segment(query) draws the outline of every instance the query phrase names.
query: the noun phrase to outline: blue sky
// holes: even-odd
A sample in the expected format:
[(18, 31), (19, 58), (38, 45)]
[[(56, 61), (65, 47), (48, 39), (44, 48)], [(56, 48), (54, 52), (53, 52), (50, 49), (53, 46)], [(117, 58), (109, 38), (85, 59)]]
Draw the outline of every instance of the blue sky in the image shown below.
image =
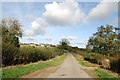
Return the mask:
[(32, 42), (33, 43), (45, 43), (58, 44), (61, 39), (63, 38), (67, 38), (70, 42), (72, 46), (77, 46), (81, 48), (85, 48), (86, 43), (90, 36), (92, 36), (93, 33), (96, 32), (97, 27), (102, 26), (100, 25), (105, 25), (109, 24), (114, 26), (117, 27), (117, 20), (118, 14), (117, 7), (117, 3), (107, 2), (75, 2), (77, 1), (70, 2), (64, 1), (60, 3), (54, 2), (3, 2), (2, 5), (2, 17), (12, 17), (17, 19), (21, 22), (23, 26), (22, 28), (24, 32), (23, 36), (20, 40), (21, 42), (26, 43)]

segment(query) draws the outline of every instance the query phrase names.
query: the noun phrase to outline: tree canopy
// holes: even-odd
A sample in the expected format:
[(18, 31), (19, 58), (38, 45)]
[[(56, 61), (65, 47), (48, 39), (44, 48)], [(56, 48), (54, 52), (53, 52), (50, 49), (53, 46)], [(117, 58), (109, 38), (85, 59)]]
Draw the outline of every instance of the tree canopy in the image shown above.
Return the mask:
[(110, 25), (105, 25), (107, 26), (101, 26), (97, 28), (97, 32), (93, 34), (93, 36), (89, 38), (88, 43), (86, 48), (88, 49), (92, 49), (92, 51), (100, 53), (106, 55), (114, 55), (112, 54), (116, 53), (120, 52), (120, 44), (119, 46), (120, 42), (120, 39), (119, 41), (120, 37), (120, 33), (118, 33), (118, 30), (120, 29), (117, 29), (114, 27)]
[(19, 38), (22, 37), (22, 31), (21, 27), (22, 27), (21, 23), (16, 19), (10, 18), (5, 18), (1, 20), (0, 23), (0, 29), (2, 29), (2, 63), (5, 65), (12, 65), (12, 61), (14, 61), (14, 57), (16, 53), (20, 53), (18, 52), (19, 50), (18, 49), (20, 45), (19, 44)]
[(60, 48), (66, 50), (68, 50), (70, 42), (66, 39), (62, 39), (60, 42)]

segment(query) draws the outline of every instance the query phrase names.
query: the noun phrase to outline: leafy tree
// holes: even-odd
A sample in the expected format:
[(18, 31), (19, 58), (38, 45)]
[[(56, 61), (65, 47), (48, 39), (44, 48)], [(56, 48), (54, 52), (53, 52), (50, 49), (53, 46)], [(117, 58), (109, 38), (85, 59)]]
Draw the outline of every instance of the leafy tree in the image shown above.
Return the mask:
[(117, 52), (117, 54), (120, 50), (120, 47), (119, 42), (120, 44), (119, 38), (119, 34), (117, 32), (116, 30), (115, 32), (116, 28), (110, 25), (105, 25), (107, 26), (102, 26), (98, 27), (97, 32), (93, 34), (93, 36), (89, 38), (89, 40), (86, 48), (90, 50), (91, 48), (93, 52), (97, 52), (105, 55), (114, 55), (112, 54)]
[(66, 50), (68, 50), (69, 46), (69, 41), (67, 39), (63, 39), (60, 41), (60, 45), (59, 48)]
[(22, 32), (21, 28), (22, 26), (20, 22), (16, 19), (10, 18), (5, 18), (1, 20), (0, 23), (0, 27), (2, 30), (2, 62), (4, 66), (9, 65), (13, 65), (14, 63), (16, 54), (20, 53), (19, 52), (19, 45), (20, 47), (19, 42), (19, 38), (22, 37)]

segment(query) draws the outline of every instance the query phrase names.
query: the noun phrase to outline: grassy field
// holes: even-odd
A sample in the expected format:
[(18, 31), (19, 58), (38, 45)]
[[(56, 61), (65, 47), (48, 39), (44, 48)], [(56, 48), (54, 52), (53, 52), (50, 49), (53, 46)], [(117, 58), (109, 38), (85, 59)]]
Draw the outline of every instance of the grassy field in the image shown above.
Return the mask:
[(19, 66), (14, 67), (6, 69), (3, 69), (3, 72), (2, 77), (5, 78), (17, 78), (23, 75), (25, 75), (40, 69), (50, 66), (54, 66), (59, 65), (63, 62), (67, 55), (68, 54), (64, 54), (56, 58), (51, 59), (47, 61), (43, 61), (42, 63), (31, 64)]
[[(95, 78), (118, 78), (118, 77), (113, 75), (110, 73), (105, 71), (100, 68), (95, 68), (93, 71), (94, 76), (95, 74)], [(73, 54), (77, 61), (79, 61), (80, 65), (84, 66), (85, 67), (96, 67), (96, 66), (89, 64), (89, 62), (82, 59), (82, 56), (81, 56), (77, 54), (74, 54), (73, 52)]]

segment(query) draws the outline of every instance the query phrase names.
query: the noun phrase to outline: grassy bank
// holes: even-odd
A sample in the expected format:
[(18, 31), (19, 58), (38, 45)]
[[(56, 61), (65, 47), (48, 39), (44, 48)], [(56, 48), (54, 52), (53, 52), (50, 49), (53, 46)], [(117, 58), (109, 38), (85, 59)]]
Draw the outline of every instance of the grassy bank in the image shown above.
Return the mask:
[(83, 60), (82, 56), (81, 56), (77, 54), (73, 53), (73, 55), (79, 63), (81, 65), (87, 67), (96, 67), (94, 66), (89, 64), (88, 61)]
[(115, 76), (114, 76), (111, 74), (105, 71), (100, 68), (96, 68), (96, 70), (95, 68), (93, 72), (96, 74), (97, 79), (98, 78), (119, 78)]
[(25, 75), (40, 69), (50, 66), (54, 66), (59, 65), (63, 62), (67, 55), (68, 54), (65, 54), (60, 56), (56, 58), (53, 58), (53, 59), (46, 61), (41, 62), (43, 63), (39, 63), (39, 62), (35, 64), (31, 64), (19, 66), (14, 67), (6, 69), (3, 69), (3, 72), (2, 77), (5, 78), (17, 78), (23, 75)]
[[(98, 78), (117, 78), (119, 77), (115, 76), (108, 72), (100, 68), (96, 68), (92, 70), (92, 72), (95, 76), (93, 77)], [(79, 61), (80, 65), (84, 66), (85, 67), (97, 67), (91, 64), (90, 63), (90, 62), (84, 60), (83, 57), (77, 54), (73, 53), (73, 54), (77, 61)]]

